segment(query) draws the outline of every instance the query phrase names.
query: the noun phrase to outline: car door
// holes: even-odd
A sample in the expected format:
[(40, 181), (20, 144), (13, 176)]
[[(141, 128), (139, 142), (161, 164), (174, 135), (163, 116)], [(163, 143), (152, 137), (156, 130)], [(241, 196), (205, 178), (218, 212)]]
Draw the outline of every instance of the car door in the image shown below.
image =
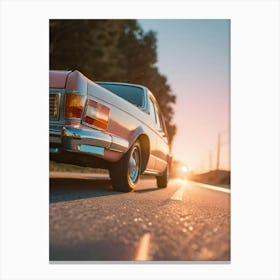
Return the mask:
[(151, 151), (155, 160), (154, 167), (155, 170), (161, 172), (165, 170), (167, 163), (167, 159), (169, 152), (168, 144), (168, 140), (163, 117), (161, 113), (158, 105), (156, 101), (151, 94), (149, 98), (150, 106), (150, 113), (154, 119), (155, 123), (156, 144), (155, 149)]

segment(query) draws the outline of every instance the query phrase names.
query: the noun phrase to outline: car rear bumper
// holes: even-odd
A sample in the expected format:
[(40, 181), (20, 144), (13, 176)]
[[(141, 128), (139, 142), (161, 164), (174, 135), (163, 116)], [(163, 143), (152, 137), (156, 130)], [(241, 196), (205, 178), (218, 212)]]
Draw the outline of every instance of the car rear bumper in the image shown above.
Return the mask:
[(74, 152), (85, 154), (89, 154), (100, 157), (104, 157), (106, 150), (115, 152), (124, 153), (128, 150), (129, 146), (129, 142), (122, 138), (115, 136), (109, 134), (103, 131), (91, 129), (78, 128), (70, 126), (64, 126), (60, 128), (54, 128), (50, 127), (49, 133), (50, 141), (50, 153), (59, 153), (63, 151)]

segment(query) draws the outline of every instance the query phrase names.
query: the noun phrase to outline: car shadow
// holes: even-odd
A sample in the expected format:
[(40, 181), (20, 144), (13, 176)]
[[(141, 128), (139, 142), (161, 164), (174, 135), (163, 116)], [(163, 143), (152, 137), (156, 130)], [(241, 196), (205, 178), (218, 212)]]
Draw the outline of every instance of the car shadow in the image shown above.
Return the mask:
[(125, 261), (134, 260), (135, 250), (134, 246), (129, 246), (120, 242), (116, 240), (104, 240), (102, 241), (75, 242), (77, 244), (58, 244), (50, 242), (49, 251), (49, 260), (52, 261)]
[(113, 191), (111, 183), (111, 180), (107, 179), (90, 179), (86, 178), (80, 179), (82, 178), (50, 178), (50, 182), (49, 201), (50, 203), (54, 203), (63, 201), (67, 201), (80, 199), (84, 199), (94, 197), (106, 196), (111, 195), (122, 194), (119, 192)]
[(137, 189), (133, 191), (136, 193), (143, 193), (157, 191), (161, 190), (162, 189), (158, 188), (155, 186), (156, 187), (152, 187), (138, 190)]

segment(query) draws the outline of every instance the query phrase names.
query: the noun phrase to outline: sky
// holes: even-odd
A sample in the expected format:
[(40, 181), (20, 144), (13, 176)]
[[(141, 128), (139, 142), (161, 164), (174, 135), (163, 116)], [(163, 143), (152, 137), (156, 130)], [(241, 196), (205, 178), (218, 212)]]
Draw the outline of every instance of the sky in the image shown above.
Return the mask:
[(172, 147), (173, 158), (182, 162), (187, 165), (189, 169), (197, 171), (206, 171), (210, 169), (216, 169), (217, 161), (218, 139), (220, 134), (220, 146), (219, 169), (230, 170), (230, 20), (192, 20), (182, 19), (178, 20), (168, 19), (143, 19), (138, 21), (144, 31), (154, 30), (157, 34), (157, 46), (158, 60), (157, 65), (161, 74), (166, 76), (173, 92), (177, 97), (177, 102), (173, 107), (175, 112), (174, 121), (177, 127), (177, 132)]

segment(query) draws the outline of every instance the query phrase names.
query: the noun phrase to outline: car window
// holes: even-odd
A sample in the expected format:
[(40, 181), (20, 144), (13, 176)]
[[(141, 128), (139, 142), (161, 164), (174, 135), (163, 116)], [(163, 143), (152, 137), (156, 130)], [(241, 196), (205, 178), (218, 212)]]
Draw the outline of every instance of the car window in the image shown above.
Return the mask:
[(116, 84), (107, 83), (97, 82), (99, 85), (112, 92), (120, 97), (137, 106), (138, 107), (143, 107), (144, 91), (142, 88), (135, 86), (126, 85)]
[(156, 114), (155, 108), (153, 103), (149, 97), (149, 104), (150, 114), (154, 122), (157, 123)]
[(158, 128), (163, 131), (163, 128), (162, 119), (158, 108), (157, 105), (155, 107), (157, 119), (158, 121)]

